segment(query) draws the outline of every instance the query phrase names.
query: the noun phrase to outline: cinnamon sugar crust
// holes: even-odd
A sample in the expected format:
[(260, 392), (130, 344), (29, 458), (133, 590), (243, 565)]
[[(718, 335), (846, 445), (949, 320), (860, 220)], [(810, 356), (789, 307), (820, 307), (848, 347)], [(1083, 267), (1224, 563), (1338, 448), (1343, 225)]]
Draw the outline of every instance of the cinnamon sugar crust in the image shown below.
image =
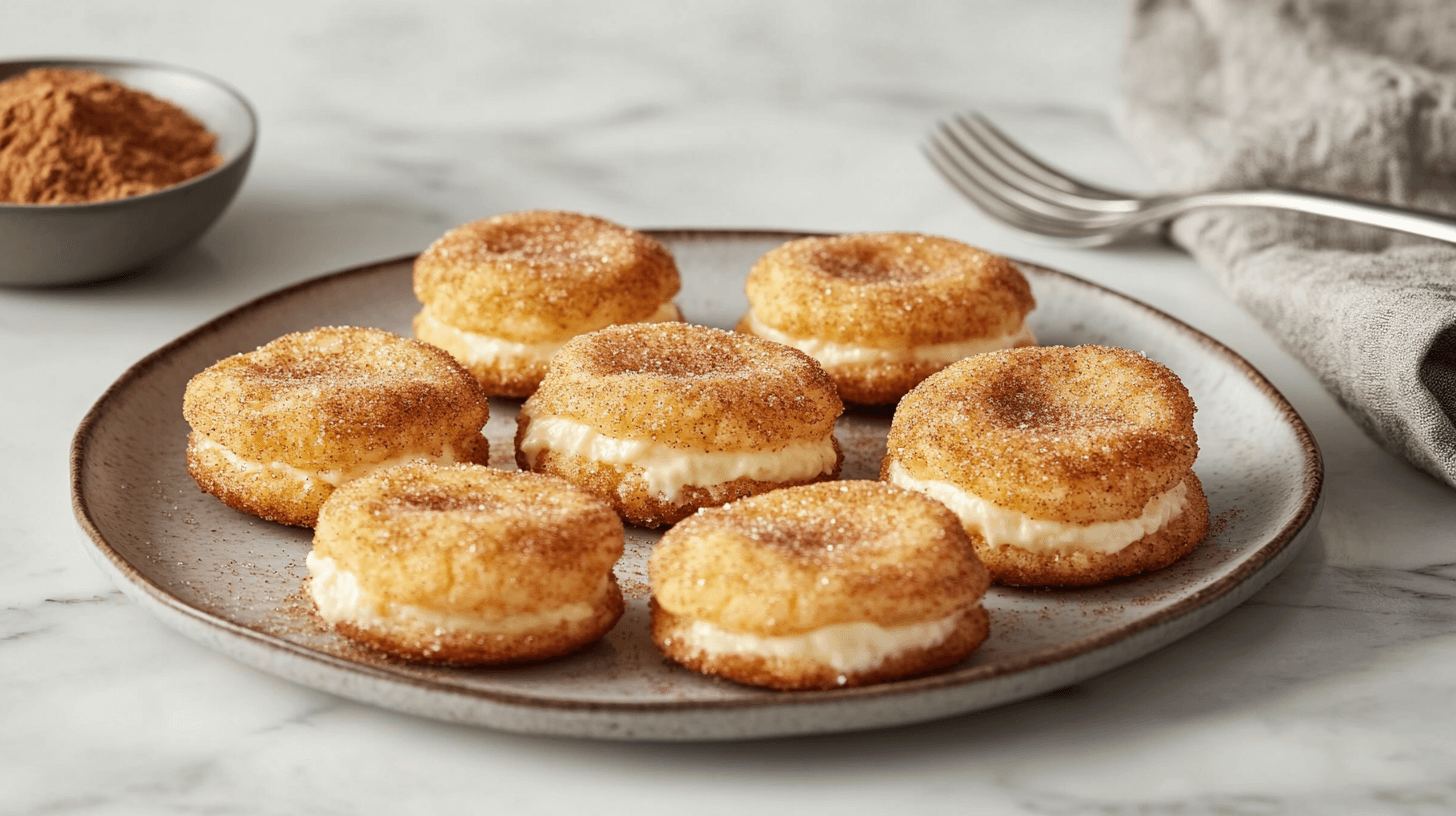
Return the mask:
[(920, 494), (876, 482), (855, 480), (833, 482), (781, 490), (697, 513), (666, 532), (653, 553), (649, 568), (654, 594), (666, 610), (730, 630), (762, 636), (798, 635), (829, 625), (867, 621), (886, 628), (938, 619), (979, 601), (989, 585), (989, 575), (971, 547), (958, 518), (943, 505)]
[(680, 276), (669, 250), (654, 238), (598, 217), (566, 212), (528, 211), (501, 215), (455, 227), (433, 243), (414, 263), (414, 287), (417, 298), (441, 321), (457, 328), (523, 344), (557, 341), (610, 325), (645, 320), (680, 290)]
[(1187, 474), (1199, 451), (1193, 424), (1195, 407), (1186, 389), (1173, 371), (1135, 352), (1110, 346), (1020, 348), (969, 357), (928, 378), (899, 403), (888, 437), (885, 467), (895, 459), (916, 479), (945, 481), (994, 504), (1040, 519), (1080, 524), (1136, 518), (1153, 498), (1175, 486)]
[(695, 451), (748, 451), (777, 448), (790, 441), (826, 439), (844, 408), (831, 379), (817, 363), (801, 352), (754, 337), (683, 323), (616, 325), (572, 339), (553, 359), (546, 379), (522, 408), (521, 416), (560, 416), (590, 426), (602, 434), (619, 439), (646, 440)]
[(868, 233), (798, 239), (768, 252), (752, 267), (745, 289), (754, 313), (767, 325), (792, 336), (865, 346), (890, 348), (925, 345), (1016, 334), (1035, 304), (1028, 282), (1009, 260), (951, 239), (911, 233)]
[[(987, 636), (989, 620), (980, 604), (991, 581), (958, 519), (945, 506), (920, 494), (876, 482), (844, 481), (784, 489), (696, 513), (664, 534), (649, 561), (654, 641), (668, 657), (694, 670), (745, 683), (779, 689), (831, 688), (875, 682), (936, 669), (962, 661)], [(830, 626), (867, 623), (887, 629), (954, 619), (951, 630), (933, 643), (909, 646), (885, 656), (878, 664), (846, 670), (807, 655), (779, 656), (713, 650), (692, 645), (686, 630), (698, 620), (725, 631), (759, 637), (801, 637)]]
[[(539, 659), (573, 650), (605, 633), (623, 613), (623, 599), (611, 570), (625, 549), (623, 527), (615, 513), (599, 499), (560, 480), (537, 474), (500, 471), (477, 465), (449, 466), (411, 464), (388, 469), (344, 485), (323, 505), (314, 539), (314, 555), (332, 560), (340, 570), (352, 574), (362, 594), (378, 608), (419, 607), (434, 613), (491, 621), (540, 615), (548, 622), (519, 631), (495, 632), (440, 624), (423, 625), (402, 615), (384, 622), (355, 618), (334, 622), (344, 634), (401, 657), (429, 662), (492, 663)], [(593, 607), (588, 615), (552, 622), (553, 612), (583, 603)]]
[[(234, 508), (284, 523), (311, 526), (319, 505), (334, 488), (319, 473), (347, 474), (407, 456), (483, 463), (488, 447), (480, 432), (489, 416), (488, 402), (475, 379), (442, 349), (376, 329), (349, 327), (326, 327), (285, 335), (253, 351), (225, 358), (192, 378), (184, 392), (183, 413), (193, 431), (188, 448), (188, 468), (201, 487)], [(200, 443), (203, 438), (225, 449), (239, 459)]]
[(279, 461), (303, 469), (344, 469), (390, 458), (392, 451), (413, 450), (437, 454), (446, 443), (458, 443), (478, 433), (488, 418), (488, 403), (474, 379), (447, 354), (433, 346), (373, 328), (326, 327), (283, 336), (257, 349), (222, 360), (192, 378), (184, 394), (183, 414), (192, 428), (240, 456), (257, 461)]
[(598, 498), (550, 476), (496, 470), (478, 465), (438, 466), (419, 463), (387, 469), (341, 487), (322, 510), (313, 550), (357, 575), (361, 589), (382, 601), (501, 616), (539, 612), (591, 597), (622, 553), (623, 532), (620, 520)]

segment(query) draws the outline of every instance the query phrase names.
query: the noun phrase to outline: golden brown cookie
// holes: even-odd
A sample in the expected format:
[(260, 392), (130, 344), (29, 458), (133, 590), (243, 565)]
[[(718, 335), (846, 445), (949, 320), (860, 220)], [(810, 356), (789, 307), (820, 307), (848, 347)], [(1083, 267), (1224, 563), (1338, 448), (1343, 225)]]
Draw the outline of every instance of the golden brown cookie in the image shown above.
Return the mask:
[(499, 471), (476, 465), (439, 466), (417, 463), (380, 471), (339, 488), (322, 507), (308, 564), (311, 576), (308, 589), (321, 616), (342, 634), (397, 657), (416, 662), (464, 665), (509, 663), (545, 659), (574, 651), (607, 633), (623, 614), (624, 602), (612, 569), (624, 550), (622, 522), (605, 503), (557, 479), (535, 474)]
[(968, 358), (927, 379), (899, 403), (889, 434), (881, 479), (925, 493), (947, 504), (961, 518), (995, 580), (1009, 584), (1047, 586), (1085, 586), (1160, 568), (1188, 553), (1207, 533), (1208, 507), (1201, 485), (1191, 468), (1199, 450), (1192, 420), (1196, 406), (1174, 372), (1136, 352), (1103, 346), (1016, 348)]
[(488, 444), (480, 432), (488, 418), (488, 403), (478, 384), (452, 357), (438, 348), (376, 329), (349, 327), (327, 327), (286, 335), (253, 351), (225, 358), (192, 378), (184, 394), (183, 414), (192, 429), (187, 450), (188, 471), (202, 488), (235, 509), (281, 523), (312, 527), (323, 501), (340, 485), (378, 468), (417, 459), (443, 463), (487, 461)]
[(670, 252), (656, 239), (603, 219), (569, 212), (529, 211), (502, 215), (462, 225), (446, 233), (417, 258), (414, 269), (414, 290), (423, 307), (412, 323), (415, 337), (448, 350), (478, 378), (490, 396), (527, 397), (540, 383), (552, 355), (571, 337), (615, 324), (682, 320), (671, 299), (680, 289), (680, 276)]
[(837, 478), (844, 457), (832, 432), (843, 407), (832, 382), (814, 360), (793, 349), (750, 336), (682, 323), (618, 325), (573, 339), (557, 354), (541, 387), (520, 409), (516, 439), (517, 463), (522, 469), (558, 475), (604, 498), (627, 520), (647, 527), (673, 523), (697, 510), (780, 487)]
[(990, 580), (957, 518), (942, 505), (919, 494), (875, 482), (845, 480), (784, 489), (694, 514), (663, 535), (650, 560), (653, 641), (669, 658), (694, 670), (747, 684), (779, 689), (833, 688), (863, 685), (932, 671), (962, 662), (988, 635), (989, 620), (981, 602)]
[(751, 308), (736, 329), (797, 348), (817, 359), (835, 381), (844, 401), (869, 405), (894, 403), (919, 382), (954, 361), (980, 352), (1036, 344), (1024, 318), (1036, 306), (1028, 283), (1011, 261), (951, 239), (910, 233), (869, 233), (797, 239), (768, 252), (753, 266), (745, 286)]

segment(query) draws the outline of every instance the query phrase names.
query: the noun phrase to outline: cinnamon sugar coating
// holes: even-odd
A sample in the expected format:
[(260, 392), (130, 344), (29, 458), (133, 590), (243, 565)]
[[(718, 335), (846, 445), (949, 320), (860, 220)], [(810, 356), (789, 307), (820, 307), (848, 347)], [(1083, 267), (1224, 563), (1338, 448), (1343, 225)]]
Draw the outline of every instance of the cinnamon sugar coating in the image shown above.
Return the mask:
[[(784, 489), (696, 513), (663, 535), (648, 564), (652, 589), (652, 638), (665, 655), (691, 669), (748, 684), (781, 689), (834, 688), (883, 681), (942, 668), (962, 661), (985, 639), (990, 626), (981, 602), (991, 580), (957, 518), (944, 506), (917, 493), (874, 482), (844, 481)], [(696, 620), (728, 632), (764, 637), (803, 637), (829, 626), (868, 623), (887, 629), (947, 620), (955, 623), (933, 642), (913, 644), (884, 656), (878, 664), (839, 669), (809, 654), (756, 654), (695, 646), (689, 630)]]
[[(347, 635), (405, 659), (439, 663), (498, 663), (540, 659), (570, 652), (605, 634), (623, 613), (623, 598), (612, 571), (624, 548), (623, 524), (606, 504), (560, 480), (536, 474), (498, 471), (478, 465), (440, 466), (419, 463), (390, 468), (344, 485), (324, 504), (314, 538), (314, 553), (354, 576), (363, 595), (387, 611), (403, 605), (489, 622), (539, 614), (545, 622), (516, 631), (491, 632), (444, 624), (423, 626), (400, 614), (393, 620), (346, 619), (335, 624)], [(559, 610), (583, 603), (591, 607), (590, 614), (552, 621)]]
[(413, 267), (415, 296), (441, 321), (458, 329), (521, 343), (558, 341), (610, 325), (645, 320), (680, 290), (680, 276), (670, 252), (656, 239), (600, 218), (568, 212), (531, 211), (506, 214), (462, 225), (446, 233), (421, 254)]
[(623, 524), (603, 502), (561, 480), (538, 474), (502, 471), (478, 465), (439, 466), (415, 463), (386, 469), (341, 487), (324, 507), (314, 541), (314, 551), (357, 575), (361, 589), (381, 601), (428, 606), (444, 610), (502, 616), (546, 611), (593, 597), (623, 551)]
[(550, 416), (569, 418), (617, 439), (648, 440), (679, 448), (704, 452), (773, 450), (793, 441), (826, 439), (844, 408), (832, 381), (819, 365), (801, 352), (754, 337), (689, 324), (661, 323), (614, 326), (572, 339), (553, 359), (546, 379), (522, 408), (522, 418)]
[(753, 311), (763, 323), (792, 336), (881, 348), (925, 345), (1014, 334), (1035, 305), (1028, 282), (1009, 260), (947, 238), (909, 233), (869, 233), (797, 239), (768, 252), (753, 266), (745, 287)]
[[(316, 476), (326, 472), (344, 474), (404, 457), (452, 458), (457, 461), (484, 462), (488, 448), (480, 432), (489, 416), (488, 402), (475, 380), (446, 353), (432, 346), (376, 329), (348, 327), (327, 327), (283, 336), (255, 350), (223, 359), (192, 378), (184, 392), (183, 415), (194, 431), (189, 443), (189, 470), (203, 488), (237, 509), (284, 523), (311, 526), (320, 505), (334, 487)], [(257, 466), (276, 464), (283, 468), (254, 467), (229, 459), (225, 453), (203, 443), (204, 439)]]
[(1135, 352), (1110, 346), (1020, 348), (983, 354), (960, 361), (923, 382), (899, 403), (888, 437), (886, 464), (897, 459), (915, 479), (945, 481), (996, 505), (1040, 519), (1080, 524), (1136, 518), (1154, 497), (1172, 488), (1188, 474), (1199, 450), (1193, 425), (1195, 407), (1186, 389), (1173, 371)]
[(956, 516), (938, 502), (911, 491), (871, 481), (836, 481), (783, 489), (696, 513), (664, 534), (648, 563), (656, 603), (675, 615), (709, 622), (720, 628), (762, 636), (798, 635), (829, 625), (864, 622), (890, 627), (939, 619), (980, 602), (990, 580)]

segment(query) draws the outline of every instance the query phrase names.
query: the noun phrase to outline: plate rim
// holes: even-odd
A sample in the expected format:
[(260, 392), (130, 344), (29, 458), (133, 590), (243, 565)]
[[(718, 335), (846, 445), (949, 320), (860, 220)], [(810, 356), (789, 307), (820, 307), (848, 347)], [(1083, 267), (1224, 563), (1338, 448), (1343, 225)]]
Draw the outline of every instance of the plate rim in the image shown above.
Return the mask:
[[(1090, 280), (1036, 263), (1009, 257), (1015, 265), (1101, 292), (1169, 323), (1240, 371), (1273, 405), (1297, 439), (1302, 452), (1302, 486), (1298, 507), (1282, 528), (1227, 575), (1157, 611), (1107, 632), (1067, 641), (1022, 658), (882, 684), (843, 689), (776, 694), (734, 699), (661, 701), (594, 701), (547, 698), (503, 690), (450, 686), (337, 657), (247, 627), (188, 604), (145, 576), (107, 542), (89, 513), (82, 481), (87, 446), (114, 401), (133, 383), (179, 350), (277, 302), (309, 289), (414, 261), (419, 253), (411, 253), (315, 276), (262, 294), (208, 320), (163, 345), (128, 367), (100, 396), (84, 416), (72, 438), (69, 453), (69, 481), (73, 514), (89, 542), (93, 556), (100, 556), (120, 576), (162, 606), (193, 621), (244, 639), (254, 646), (281, 651), (336, 670), (434, 692), (482, 700), (495, 705), (568, 712), (639, 714), (710, 712), (735, 709), (847, 703), (941, 691), (1051, 666), (1090, 654), (1194, 614), (1237, 589), (1293, 544), (1319, 510), (1324, 480), (1324, 460), (1312, 432), (1287, 399), (1263, 374), (1230, 347), (1183, 321), (1144, 302)], [(832, 235), (826, 232), (763, 229), (678, 228), (641, 229), (655, 238), (683, 241), (698, 239), (781, 240)]]

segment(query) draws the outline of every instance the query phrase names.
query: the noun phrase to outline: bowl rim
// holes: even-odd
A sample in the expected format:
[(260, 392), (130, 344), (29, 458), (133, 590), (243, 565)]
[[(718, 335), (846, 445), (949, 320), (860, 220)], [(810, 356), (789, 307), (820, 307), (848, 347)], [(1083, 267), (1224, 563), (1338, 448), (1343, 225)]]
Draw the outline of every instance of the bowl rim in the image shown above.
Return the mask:
[(40, 203), (0, 202), (0, 210), (53, 211), (73, 211), (134, 205), (147, 199), (164, 195), (200, 184), (251, 158), (258, 136), (258, 116), (248, 99), (231, 85), (207, 73), (188, 67), (150, 60), (82, 57), (57, 57), (51, 56), (0, 60), (0, 74), (11, 68), (24, 68), (98, 66), (141, 68), (186, 75), (213, 86), (239, 103), (246, 116), (247, 132), (241, 146), (235, 154), (210, 170), (181, 182), (146, 193), (121, 198), (89, 202), (46, 204)]

